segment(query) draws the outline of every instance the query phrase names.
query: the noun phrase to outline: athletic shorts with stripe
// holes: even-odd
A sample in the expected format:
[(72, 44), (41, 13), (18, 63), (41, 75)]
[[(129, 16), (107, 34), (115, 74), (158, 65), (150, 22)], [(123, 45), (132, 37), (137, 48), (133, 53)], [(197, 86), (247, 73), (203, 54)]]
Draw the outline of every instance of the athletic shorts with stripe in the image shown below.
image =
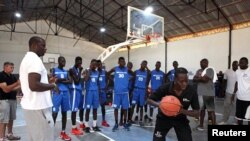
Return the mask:
[(99, 106), (99, 95), (98, 90), (88, 90), (87, 92), (86, 90), (85, 101), (85, 108), (87, 109), (94, 108), (92, 109), (97, 109)]
[(126, 93), (118, 94), (114, 93), (113, 96), (113, 103), (112, 107), (116, 109), (119, 109), (121, 106), (123, 110), (124, 108), (125, 110), (129, 108), (130, 107), (129, 100), (129, 94), (127, 91)]
[(145, 99), (146, 89), (142, 88), (134, 88), (132, 101), (132, 105), (136, 105), (136, 104), (140, 106), (144, 106), (145, 104)]
[(78, 111), (79, 109), (83, 109), (84, 106), (82, 105), (83, 103), (83, 97), (82, 90), (76, 89), (70, 89), (70, 103), (71, 111)]
[(59, 112), (59, 108), (61, 107), (61, 111), (64, 112), (68, 111), (69, 109), (70, 111), (70, 100), (69, 91), (60, 91), (59, 94), (53, 91), (52, 94), (52, 101), (53, 103), (52, 112)]

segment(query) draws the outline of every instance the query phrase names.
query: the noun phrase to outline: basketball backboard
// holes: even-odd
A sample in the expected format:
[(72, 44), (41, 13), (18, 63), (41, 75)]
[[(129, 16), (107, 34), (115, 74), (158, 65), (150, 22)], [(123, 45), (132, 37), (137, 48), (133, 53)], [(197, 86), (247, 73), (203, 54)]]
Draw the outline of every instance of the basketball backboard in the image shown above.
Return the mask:
[(128, 20), (127, 37), (135, 38), (140, 39), (146, 39), (146, 41), (148, 37), (154, 40), (164, 40), (164, 18), (154, 14), (148, 13), (145, 12), (145, 11), (129, 6), (128, 7)]

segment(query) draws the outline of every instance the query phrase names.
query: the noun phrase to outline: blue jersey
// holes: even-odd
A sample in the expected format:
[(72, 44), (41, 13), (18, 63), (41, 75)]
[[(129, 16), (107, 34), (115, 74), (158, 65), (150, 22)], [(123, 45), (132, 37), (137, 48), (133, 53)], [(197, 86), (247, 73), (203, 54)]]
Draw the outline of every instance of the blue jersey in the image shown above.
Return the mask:
[(106, 87), (106, 72), (103, 68), (102, 70), (97, 72), (99, 72), (99, 81), (100, 89), (105, 89)]
[[(69, 88), (74, 89), (82, 90), (82, 81), (81, 81), (77, 84), (73, 83), (75, 82), (73, 80), (72, 84), (69, 85)], [(78, 76), (79, 76), (79, 72), (80, 73), (78, 68), (72, 67), (73, 72)]]
[(168, 78), (170, 81), (174, 81), (175, 75), (175, 69), (171, 69), (173, 70), (170, 70), (170, 74), (169, 74)]
[[(58, 78), (63, 79), (68, 79), (68, 74), (66, 70), (58, 68), (54, 68), (53, 70), (53, 74)], [(68, 91), (68, 85), (63, 83), (57, 83), (57, 85), (60, 91)]]
[(120, 68), (118, 65), (116, 68), (115, 66), (114, 79), (114, 90), (115, 94), (119, 94), (128, 93), (128, 89), (129, 79), (128, 71), (127, 67)]
[(88, 70), (89, 75), (89, 79), (86, 81), (85, 86), (85, 87), (87, 91), (90, 90), (98, 90), (98, 82), (99, 78), (98, 80), (99, 76), (99, 72), (95, 70), (94, 71), (92, 70)]
[(129, 74), (129, 90), (132, 90), (133, 88), (133, 78), (132, 80), (133, 76), (130, 72)]
[(136, 75), (134, 87), (137, 88), (146, 88), (147, 78), (148, 73), (147, 73), (146, 69), (145, 71), (141, 71), (140, 69), (138, 70), (136, 70), (135, 75)]
[(155, 90), (159, 88), (164, 82), (163, 77), (164, 79), (164, 72), (160, 71), (162, 70), (156, 71), (158, 70), (153, 70), (151, 73), (151, 86), (152, 90)]

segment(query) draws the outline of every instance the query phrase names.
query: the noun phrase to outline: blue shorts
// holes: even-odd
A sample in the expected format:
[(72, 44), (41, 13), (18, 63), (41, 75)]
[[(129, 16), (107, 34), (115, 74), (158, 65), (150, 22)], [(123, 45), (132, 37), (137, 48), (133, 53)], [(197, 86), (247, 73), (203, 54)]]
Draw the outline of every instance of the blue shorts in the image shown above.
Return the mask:
[(136, 104), (140, 106), (144, 106), (145, 104), (145, 99), (146, 89), (140, 88), (134, 88), (132, 101), (132, 105), (136, 105)]
[(120, 109), (118, 108), (122, 107), (122, 109), (128, 109), (130, 107), (129, 100), (129, 95), (128, 93), (120, 94), (115, 94), (114, 92), (113, 97), (113, 103), (112, 107), (116, 108), (114, 109)]
[(107, 99), (106, 96), (107, 98), (106, 91), (102, 89), (101, 89), (99, 94), (100, 102), (101, 106), (102, 105), (106, 103)]
[[(157, 91), (153, 89), (151, 89), (151, 90), (151, 95), (155, 92)], [(150, 104), (150, 108), (158, 108), (158, 107), (151, 105)], [(160, 103), (160, 101), (157, 102)]]
[(87, 109), (94, 108), (92, 109), (97, 109), (99, 106), (99, 95), (98, 90), (88, 90), (87, 92), (86, 90), (85, 103), (85, 108)]
[(59, 112), (59, 109), (61, 105), (61, 110), (62, 112), (66, 112), (66, 111), (70, 110), (70, 102), (69, 95), (69, 91), (60, 91), (60, 93), (59, 94), (54, 92), (53, 90), (52, 95), (52, 101), (53, 103), (52, 112)]
[(74, 89), (70, 89), (70, 99), (71, 111), (75, 111), (73, 112), (80, 110), (78, 109), (83, 109), (83, 105), (81, 105), (83, 102), (83, 97), (82, 90)]

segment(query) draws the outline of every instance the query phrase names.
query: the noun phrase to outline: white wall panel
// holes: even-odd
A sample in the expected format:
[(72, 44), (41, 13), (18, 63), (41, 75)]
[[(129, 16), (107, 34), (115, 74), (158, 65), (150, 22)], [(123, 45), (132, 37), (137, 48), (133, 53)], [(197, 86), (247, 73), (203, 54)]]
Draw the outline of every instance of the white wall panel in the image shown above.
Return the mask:
[[(206, 57), (209, 61), (209, 65), (215, 68), (217, 72), (226, 70), (228, 66), (229, 44), (229, 32), (224, 32), (215, 34), (177, 41), (173, 42), (169, 42), (167, 46), (167, 71), (172, 70), (172, 62), (175, 60), (179, 62), (179, 67), (184, 67), (194, 74), (196, 70), (200, 68), (200, 60)], [(140, 48), (131, 50), (130, 55), (130, 59), (134, 64), (134, 69), (138, 69), (140, 64), (143, 59), (148, 60), (150, 69), (153, 69), (156, 61), (158, 60), (162, 62), (162, 69), (164, 72), (164, 62), (165, 54), (164, 45), (157, 48), (151, 47)], [(232, 33), (232, 57), (231, 61), (238, 60), (242, 57), (246, 57), (250, 60), (250, 37), (249, 39), (250, 32), (250, 28), (243, 28), (245, 29), (233, 30)], [(117, 65), (117, 60), (119, 56), (123, 56), (127, 57), (127, 52), (117, 52), (109, 57), (105, 62), (108, 67)], [(189, 77), (191, 78), (194, 76), (192, 75)]]
[(223, 71), (227, 69), (227, 65), (228, 59), (227, 61), (228, 51), (228, 32), (224, 32), (222, 33), (216, 34), (208, 36), (204, 36), (190, 39), (182, 40), (174, 42), (169, 42), (167, 50), (168, 64), (167, 66), (168, 70), (172, 69), (172, 63), (174, 60), (178, 61), (179, 65), (179, 67), (184, 67), (186, 68), (194, 74), (196, 70), (200, 68), (200, 60), (206, 57), (209, 61), (209, 66), (210, 66), (214, 67), (216, 71), (222, 70)]
[[(86, 41), (79, 40), (77, 44), (74, 46), (76, 39), (73, 39), (56, 36), (52, 36), (48, 35), (46, 41), (47, 53), (54, 53), (59, 54), (65, 57), (67, 62), (65, 68), (69, 69), (69, 67), (73, 66), (75, 57), (80, 55), (83, 59), (83, 67), (85, 68), (89, 66), (90, 59), (96, 58), (105, 49), (100, 46), (94, 43)], [(39, 36), (45, 39), (46, 37), (45, 35), (31, 34), (18, 33), (14, 32), (12, 34), (12, 40), (10, 40), (11, 34), (10, 32), (4, 32), (0, 31), (0, 67), (6, 61), (10, 61), (15, 64), (15, 68), (14, 73), (18, 73), (20, 63), (23, 57), (28, 50), (28, 40), (33, 36)], [(43, 21), (38, 21), (37, 28), (37, 32), (46, 34), (48, 30), (48, 25)], [(23, 23), (17, 23), (16, 27), (16, 31), (31, 32), (31, 30)], [(60, 32), (60, 35), (68, 36), (69, 37), (73, 37), (73, 33), (65, 29)], [(35, 22), (28, 22), (29, 25), (35, 30)], [(5, 26), (0, 26), (0, 29), (7, 30)], [(46, 64), (47, 67), (56, 65), (54, 64)], [(52, 28), (56, 27), (52, 22)]]
[[(151, 70), (155, 68), (155, 65), (156, 61), (161, 61), (162, 65), (161, 70), (164, 71), (165, 71), (165, 60), (164, 62), (165, 56), (165, 44), (160, 44), (157, 46), (144, 47), (140, 48), (132, 49), (130, 51), (130, 60), (133, 64), (133, 70), (139, 69), (140, 67), (141, 62), (144, 60), (148, 61), (148, 66)], [(104, 61), (107, 69), (109, 69), (113, 67), (118, 65), (118, 58), (121, 56), (125, 58), (127, 63), (128, 61), (128, 52), (126, 51), (122, 51), (120, 52), (116, 52), (110, 56), (107, 60)]]
[(247, 57), (250, 63), (250, 28), (244, 28), (246, 29), (242, 29), (233, 31), (233, 39), (234, 39), (232, 43), (233, 48), (232, 49), (233, 54), (232, 55), (232, 61), (234, 60), (238, 60), (242, 57)]

